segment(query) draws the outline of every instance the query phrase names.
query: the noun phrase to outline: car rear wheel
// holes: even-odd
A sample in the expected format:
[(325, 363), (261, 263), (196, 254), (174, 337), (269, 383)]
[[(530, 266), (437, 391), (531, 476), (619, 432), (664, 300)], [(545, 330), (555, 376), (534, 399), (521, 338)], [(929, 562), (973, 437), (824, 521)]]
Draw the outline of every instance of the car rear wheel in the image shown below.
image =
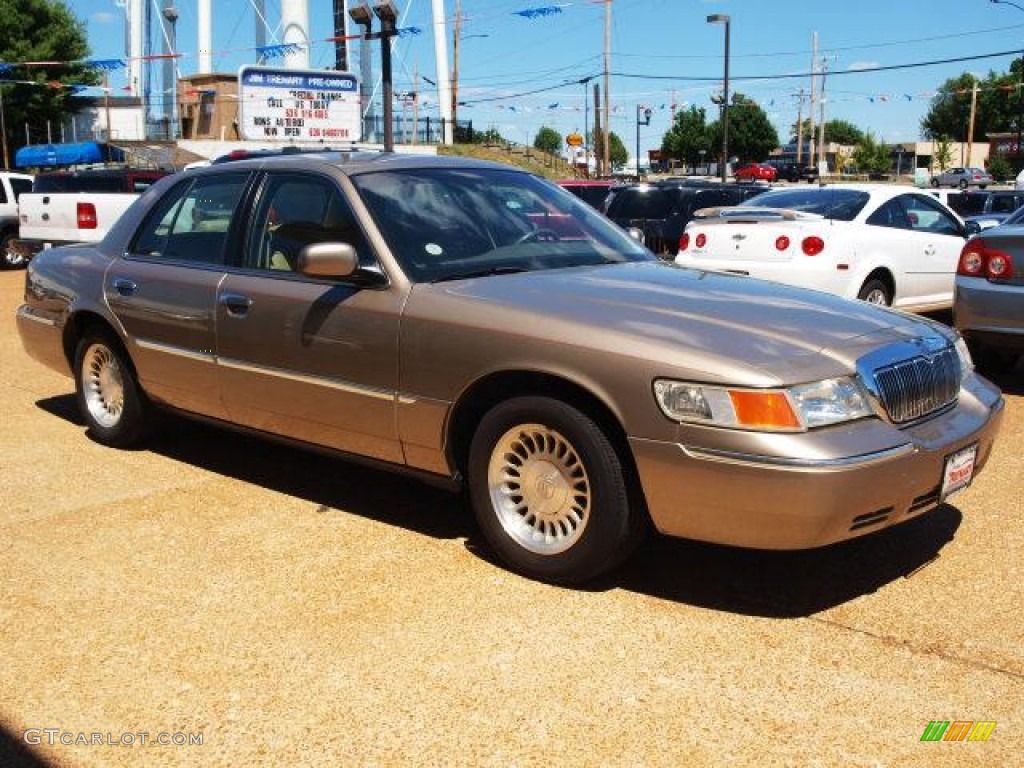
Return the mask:
[(931, 186), (934, 188), (938, 188), (940, 185), (939, 180), (936, 178), (932, 178), (931, 182)]
[(16, 237), (12, 234), (4, 234), (0, 240), (0, 269), (12, 269), (24, 266), (25, 260), (22, 254), (17, 250), (13, 248), (13, 243)]
[(878, 279), (870, 279), (863, 285), (858, 294), (859, 299), (868, 303), (884, 306), (891, 306), (893, 297), (890, 289), (884, 282)]
[(583, 413), (561, 401), (543, 397), (517, 397), (495, 406), (484, 416), (471, 442), (468, 470), (468, 486), (474, 513), (486, 539), (509, 568), (538, 580), (566, 584), (582, 583), (617, 565), (639, 539), (642, 512), (632, 508), (625, 471), (615, 449), (599, 426)]
[(144, 436), (150, 421), (150, 406), (139, 386), (132, 367), (120, 344), (104, 333), (92, 332), (83, 337), (77, 347), (74, 365), (78, 406), (90, 434), (101, 444), (116, 447), (124, 447), (136, 443)]
[(968, 182), (964, 179), (961, 179), (958, 185), (961, 190), (966, 190), (968, 186)]

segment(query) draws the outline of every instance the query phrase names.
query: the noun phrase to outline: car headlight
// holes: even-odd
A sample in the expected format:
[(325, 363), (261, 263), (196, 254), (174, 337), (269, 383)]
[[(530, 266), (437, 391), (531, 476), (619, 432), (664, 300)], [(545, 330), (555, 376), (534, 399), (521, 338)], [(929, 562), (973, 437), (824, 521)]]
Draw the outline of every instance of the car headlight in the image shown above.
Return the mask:
[(872, 412), (863, 390), (852, 377), (842, 377), (804, 384), (782, 389), (755, 389), (724, 387), (662, 379), (654, 381), (654, 395), (662, 412), (673, 421), (710, 424), (730, 428), (766, 431), (793, 432), (871, 416)]
[(974, 371), (974, 363), (966, 343), (962, 336), (958, 334), (954, 343), (954, 347), (958, 355), (961, 368), (961, 382), (967, 379)]

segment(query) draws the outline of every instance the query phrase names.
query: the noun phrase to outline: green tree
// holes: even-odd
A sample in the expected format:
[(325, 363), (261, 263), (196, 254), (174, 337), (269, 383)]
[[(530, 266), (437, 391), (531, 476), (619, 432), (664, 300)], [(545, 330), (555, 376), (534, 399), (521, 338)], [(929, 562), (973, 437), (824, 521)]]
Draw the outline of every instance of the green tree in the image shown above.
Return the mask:
[(810, 118), (803, 118), (800, 122), (794, 121), (790, 127), (789, 140), (795, 143), (798, 139), (798, 135), (803, 137), (804, 142), (808, 140), (810, 132), (812, 126), (812, 122)]
[(935, 140), (935, 147), (933, 155), (933, 160), (939, 171), (943, 171), (951, 165), (953, 154), (953, 144), (948, 135), (940, 135)]
[[(730, 155), (737, 157), (740, 163), (761, 161), (767, 157), (771, 150), (780, 146), (777, 132), (762, 109), (754, 102), (740, 93), (735, 93), (729, 111), (729, 147)], [(719, 148), (722, 142), (722, 127), (719, 120), (707, 127), (712, 147)]]
[[(825, 122), (825, 142), (834, 143), (852, 146), (858, 144), (864, 136), (864, 132), (848, 121), (842, 120), (830, 120)], [(803, 119), (802, 136), (805, 142), (811, 138), (810, 133), (812, 122), (809, 118)], [(790, 128), (790, 141), (796, 142), (797, 138), (797, 123), (794, 121)], [(813, 138), (817, 139), (819, 129), (815, 128), (815, 133)]]
[(824, 133), (826, 142), (852, 146), (858, 145), (865, 138), (865, 133), (848, 121), (842, 120), (831, 120), (825, 122), (825, 129)]
[(563, 137), (554, 129), (543, 125), (538, 131), (533, 142), (533, 148), (553, 154), (558, 154), (562, 147)]
[(891, 155), (890, 148), (886, 145), (877, 141), (872, 133), (868, 132), (858, 144), (852, 155), (852, 159), (859, 171), (870, 173), (886, 173), (890, 171), (891, 163)]
[[(613, 167), (621, 167), (628, 161), (629, 154), (624, 144), (621, 139), (614, 131), (609, 131), (609, 158), (610, 162)], [(603, 157), (603, 134), (597, 133), (592, 142), (596, 157)]]
[(2, 87), (8, 148), (14, 149), (25, 144), (25, 125), (36, 140), (45, 140), (47, 125), (58, 126), (77, 109), (73, 99), (73, 89), (51, 85), (59, 84), (94, 85), (101, 81), (96, 71), (81, 64), (40, 67), (23, 66), (20, 62), (39, 61), (73, 62), (86, 58), (89, 54), (85, 25), (75, 18), (65, 3), (59, 0), (0, 0), (0, 61), (12, 66), (2, 74), (8, 80), (28, 81)]
[(986, 169), (992, 177), (998, 181), (1002, 181), (1010, 179), (1014, 176), (1013, 168), (1007, 158), (1001, 155), (996, 155), (989, 158), (987, 164)]
[(928, 112), (921, 122), (921, 130), (925, 137), (934, 140), (943, 135), (950, 137), (955, 141), (966, 141), (969, 133), (972, 99), (975, 103), (974, 128), (973, 135), (976, 141), (983, 141), (986, 134), (1014, 130), (1022, 119), (1019, 88), (1022, 72), (1022, 60), (1018, 59), (1012, 62), (1009, 73), (989, 72), (982, 80), (969, 73), (964, 73), (943, 83), (932, 101)]
[(711, 141), (707, 130), (705, 109), (692, 106), (688, 109), (677, 112), (673, 124), (663, 137), (661, 149), (666, 156), (682, 161), (692, 166), (696, 165), (700, 162), (702, 149), (705, 155), (711, 155)]

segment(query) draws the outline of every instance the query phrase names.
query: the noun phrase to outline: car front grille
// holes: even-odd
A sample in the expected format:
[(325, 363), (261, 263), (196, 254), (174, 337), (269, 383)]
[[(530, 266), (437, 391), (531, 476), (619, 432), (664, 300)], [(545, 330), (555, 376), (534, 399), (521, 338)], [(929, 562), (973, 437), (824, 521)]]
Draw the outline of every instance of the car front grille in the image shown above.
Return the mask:
[(920, 356), (881, 367), (874, 371), (874, 377), (880, 402), (894, 423), (904, 423), (917, 420), (943, 409), (955, 401), (959, 391), (961, 375), (959, 356), (953, 347), (947, 347), (929, 356)]

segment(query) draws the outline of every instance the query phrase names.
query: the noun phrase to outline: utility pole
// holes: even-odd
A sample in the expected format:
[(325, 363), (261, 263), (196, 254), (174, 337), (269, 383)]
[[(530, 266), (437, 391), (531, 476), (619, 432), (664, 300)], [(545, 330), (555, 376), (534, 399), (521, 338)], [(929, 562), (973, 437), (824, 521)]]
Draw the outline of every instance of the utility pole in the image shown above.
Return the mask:
[(963, 164), (970, 168), (971, 162), (972, 148), (974, 133), (978, 87), (977, 80), (972, 84), (972, 90), (969, 121), (968, 126), (967, 142), (966, 159)]
[(420, 78), (419, 69), (417, 64), (414, 72), (413, 111), (414, 118), (413, 123), (414, 127), (412, 137), (412, 144), (418, 144), (419, 118), (419, 82)]
[(605, 175), (610, 175), (610, 84), (611, 30), (611, 12), (612, 0), (605, 0), (604, 51), (604, 84), (603, 123), (602, 170)]
[(798, 100), (798, 109), (797, 130), (796, 143), (797, 141), (796, 158), (796, 162), (798, 165), (802, 163), (802, 147), (803, 137), (802, 114), (802, 107), (804, 92), (802, 88), (800, 89)]
[(820, 106), (818, 150), (818, 165), (820, 169), (823, 164), (827, 168), (825, 138), (825, 83), (827, 72), (827, 57), (822, 57), (822, 75), (820, 97)]
[(457, 127), (458, 95), (459, 61), (459, 44), (461, 32), (461, 0), (455, 0), (455, 12), (453, 28), (453, 66), (451, 80), (451, 114), (453, 137)]
[(812, 58), (811, 81), (811, 88), (809, 110), (809, 125), (808, 138), (809, 144), (808, 149), (809, 161), (813, 166), (815, 153), (814, 139), (815, 135), (815, 127), (814, 123), (817, 98), (818, 35), (816, 31), (812, 34)]
[[(605, 140), (605, 135), (602, 131), (602, 118), (600, 94), (600, 86), (596, 82), (593, 87), (594, 91), (594, 103), (595, 107), (594, 130), (595, 144), (597, 144), (599, 139), (603, 154), (603, 146), (607, 143)], [(602, 174), (601, 169), (601, 160), (595, 151), (595, 173), (599, 178)]]

